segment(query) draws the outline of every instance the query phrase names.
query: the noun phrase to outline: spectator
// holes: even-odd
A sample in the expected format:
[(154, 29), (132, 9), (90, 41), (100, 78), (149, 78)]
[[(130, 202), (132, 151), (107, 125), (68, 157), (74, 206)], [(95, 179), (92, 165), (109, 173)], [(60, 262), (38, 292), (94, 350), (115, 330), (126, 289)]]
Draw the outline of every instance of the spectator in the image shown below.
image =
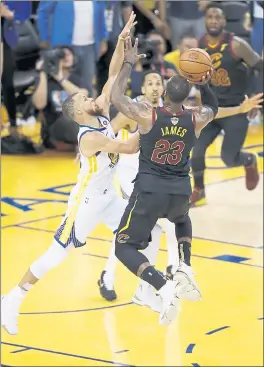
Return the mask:
[(13, 81), (13, 77), (16, 64), (13, 49), (16, 45), (18, 39), (18, 35), (16, 31), (15, 22), (16, 21), (22, 22), (29, 18), (31, 14), (31, 2), (27, 1), (16, 1), (10, 2), (0, 3), (1, 21), (1, 78), (3, 89), (3, 96), (4, 104), (7, 110), (10, 125), (9, 130), (10, 134), (15, 135), (17, 134), (16, 112), (16, 102), (15, 91)]
[(170, 29), (166, 21), (167, 16), (166, 13), (166, 0), (152, 1), (154, 0), (134, 0), (134, 10), (137, 16), (137, 22), (135, 34), (146, 34), (150, 31), (154, 29), (163, 35), (166, 39), (170, 39)]
[(178, 72), (179, 72), (179, 62), (181, 54), (190, 49), (191, 48), (197, 48), (198, 46), (198, 41), (195, 36), (191, 33), (186, 33), (181, 35), (178, 47), (177, 49), (165, 55), (164, 60), (173, 64)]
[(132, 9), (132, 1), (107, 1), (105, 11), (106, 24), (108, 35), (108, 46), (107, 50), (105, 54), (101, 56), (97, 63), (97, 93), (100, 94), (104, 85), (108, 78), (108, 71), (110, 62), (120, 33), (124, 26), (127, 22), (130, 16)]
[[(36, 68), (39, 73), (39, 79), (38, 84), (32, 98), (33, 103), (37, 110), (43, 111), (43, 114), (45, 119), (41, 132), (43, 144), (46, 148), (56, 148), (59, 150), (73, 150), (77, 143), (78, 126), (75, 122), (66, 120), (62, 115), (62, 104), (69, 94), (72, 94), (76, 92), (82, 92), (86, 95), (88, 94), (88, 90), (83, 90), (78, 87), (79, 83), (75, 74), (71, 72), (74, 66), (74, 54), (70, 47), (63, 47), (64, 57), (58, 61), (58, 72), (54, 75), (51, 71), (47, 70), (43, 59), (38, 62)], [(47, 59), (48, 55), (43, 54), (44, 60)]]
[(96, 72), (96, 60), (106, 52), (107, 48), (107, 34), (104, 13), (106, 3), (94, 0), (92, 1), (41, 1), (38, 8), (38, 27), (43, 47), (63, 45), (66, 46), (72, 46), (75, 53), (78, 58), (78, 64), (75, 72), (80, 76), (80, 83), (79, 87), (87, 89), (89, 93), (89, 96), (93, 96), (93, 82)]
[(188, 31), (191, 30), (198, 40), (204, 34), (205, 30), (203, 12), (206, 7), (210, 1), (204, 0), (197, 1), (169, 1), (169, 15), (171, 30), (171, 37), (173, 49), (175, 49), (179, 46), (181, 36)]
[(263, 36), (264, 30), (264, 9), (263, 11), (264, 5), (264, 1), (253, 1), (252, 4), (253, 9), (252, 14), (252, 27), (251, 38), (251, 42), (253, 49), (260, 55), (264, 54), (263, 53), (263, 48), (264, 44), (263, 40), (264, 40)]
[(143, 80), (143, 76), (145, 71), (152, 70), (158, 71), (165, 80), (165, 81), (174, 75), (175, 75), (176, 71), (175, 66), (171, 63), (164, 60), (164, 56), (166, 52), (166, 44), (165, 40), (160, 33), (155, 30), (149, 32), (145, 40), (140, 40), (139, 47), (141, 52), (147, 54), (147, 58), (139, 61), (135, 65), (134, 69), (132, 70), (127, 93), (134, 98), (140, 94), (141, 94), (141, 87)]

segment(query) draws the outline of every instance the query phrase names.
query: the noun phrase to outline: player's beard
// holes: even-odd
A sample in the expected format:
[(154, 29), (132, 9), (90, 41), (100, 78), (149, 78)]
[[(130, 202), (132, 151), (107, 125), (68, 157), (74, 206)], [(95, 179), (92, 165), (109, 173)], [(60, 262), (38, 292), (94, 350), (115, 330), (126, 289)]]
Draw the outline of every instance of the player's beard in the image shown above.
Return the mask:
[(210, 30), (207, 26), (206, 28), (207, 34), (213, 37), (217, 37), (220, 36), (223, 31), (223, 28), (218, 29), (216, 30), (212, 30), (214, 31)]
[(88, 109), (90, 110), (86, 111), (87, 113), (88, 114), (95, 117), (101, 116), (103, 113), (103, 109), (94, 109), (96, 110), (92, 109)]
[(153, 95), (150, 100), (151, 104), (153, 105), (157, 105), (159, 100), (159, 97), (157, 96), (154, 97)]

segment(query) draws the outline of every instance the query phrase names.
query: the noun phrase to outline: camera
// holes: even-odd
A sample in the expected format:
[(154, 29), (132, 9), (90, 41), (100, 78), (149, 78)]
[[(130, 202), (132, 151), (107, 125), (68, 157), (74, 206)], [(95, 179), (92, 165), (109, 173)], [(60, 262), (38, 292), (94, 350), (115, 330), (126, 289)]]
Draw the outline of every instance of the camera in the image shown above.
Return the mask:
[(49, 50), (44, 52), (42, 56), (44, 61), (43, 64), (43, 68), (44, 72), (50, 75), (55, 75), (58, 73), (59, 69), (59, 61), (65, 57), (65, 51), (61, 48), (55, 48), (51, 50)]
[(139, 46), (138, 47), (139, 53), (143, 53), (146, 54), (146, 59), (145, 57), (142, 61), (142, 65), (145, 70), (150, 68), (150, 65), (154, 65), (158, 66), (160, 63), (158, 59), (158, 46), (162, 43), (158, 40), (148, 40), (143, 34), (139, 34), (138, 37)]

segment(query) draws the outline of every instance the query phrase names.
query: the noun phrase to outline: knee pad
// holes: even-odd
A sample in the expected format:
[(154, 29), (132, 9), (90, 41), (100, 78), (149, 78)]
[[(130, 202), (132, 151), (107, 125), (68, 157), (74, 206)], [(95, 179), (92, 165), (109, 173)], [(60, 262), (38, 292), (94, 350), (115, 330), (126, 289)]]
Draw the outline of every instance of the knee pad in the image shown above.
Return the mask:
[(64, 248), (55, 241), (52, 244), (44, 254), (39, 258), (30, 266), (30, 270), (34, 276), (38, 279), (42, 278), (47, 272), (53, 268), (54, 268), (64, 261), (67, 256), (69, 252), (70, 248)]

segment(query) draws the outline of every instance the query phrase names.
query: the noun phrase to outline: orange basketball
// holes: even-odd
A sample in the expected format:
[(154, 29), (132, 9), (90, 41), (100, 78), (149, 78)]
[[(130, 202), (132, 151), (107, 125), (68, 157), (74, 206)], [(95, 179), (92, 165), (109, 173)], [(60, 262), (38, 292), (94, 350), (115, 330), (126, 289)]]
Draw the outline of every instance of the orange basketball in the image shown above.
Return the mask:
[(203, 76), (205, 76), (207, 72), (211, 70), (212, 66), (212, 62), (209, 54), (205, 51), (201, 49), (197, 48), (192, 48), (182, 54), (180, 58), (179, 65), (181, 75), (187, 79), (195, 83), (201, 81)]

